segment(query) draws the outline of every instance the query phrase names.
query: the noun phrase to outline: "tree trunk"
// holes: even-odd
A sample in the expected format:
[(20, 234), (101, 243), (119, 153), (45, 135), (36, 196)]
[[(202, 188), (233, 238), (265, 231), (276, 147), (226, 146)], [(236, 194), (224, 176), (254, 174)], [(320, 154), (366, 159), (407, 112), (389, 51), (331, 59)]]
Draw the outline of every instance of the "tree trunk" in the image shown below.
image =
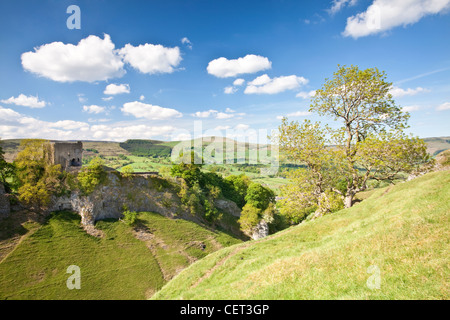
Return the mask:
[(349, 194), (351, 195), (346, 195), (344, 199), (344, 207), (346, 208), (350, 208), (352, 206), (353, 202), (353, 194)]

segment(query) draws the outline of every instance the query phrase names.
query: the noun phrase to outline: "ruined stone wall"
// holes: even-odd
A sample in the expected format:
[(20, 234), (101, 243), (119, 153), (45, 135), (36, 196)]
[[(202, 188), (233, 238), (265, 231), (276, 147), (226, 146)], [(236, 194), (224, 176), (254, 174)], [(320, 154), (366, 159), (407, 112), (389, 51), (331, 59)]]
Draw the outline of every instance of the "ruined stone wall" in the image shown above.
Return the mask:
[(52, 159), (52, 164), (61, 164), (62, 169), (66, 170), (69, 166), (81, 166), (82, 162), (82, 152), (83, 146), (81, 140), (76, 143), (64, 142), (56, 142), (52, 143), (51, 147), (51, 151), (53, 155)]
[[(136, 176), (125, 178), (116, 173), (109, 173), (107, 182), (99, 187), (92, 193), (88, 195), (83, 195), (77, 191), (66, 197), (55, 198), (49, 211), (66, 210), (71, 210), (77, 212), (81, 217), (83, 225), (93, 225), (96, 221), (111, 218), (117, 219), (122, 217), (122, 214), (125, 208), (131, 211), (142, 212), (155, 212), (170, 218), (180, 218), (198, 223), (202, 222), (200, 218), (183, 209), (180, 200), (174, 187), (167, 188), (162, 186), (164, 179), (157, 176), (148, 177)], [(216, 201), (216, 207), (225, 213), (238, 217), (240, 216), (240, 210), (234, 202), (222, 199)], [(226, 229), (230, 226), (220, 225)], [(232, 232), (239, 232), (239, 230), (229, 230)]]
[(92, 193), (88, 195), (83, 195), (79, 192), (72, 192), (71, 197), (66, 197), (58, 198), (50, 210), (72, 210), (78, 212), (81, 216), (83, 224), (93, 224), (95, 221), (110, 218), (120, 218), (125, 208), (131, 211), (149, 211), (156, 212), (168, 217), (181, 216), (186, 216), (188, 213), (181, 210), (180, 202), (175, 192), (162, 188), (150, 178), (142, 177), (123, 178), (111, 172), (108, 176), (108, 180), (105, 184), (100, 186)]

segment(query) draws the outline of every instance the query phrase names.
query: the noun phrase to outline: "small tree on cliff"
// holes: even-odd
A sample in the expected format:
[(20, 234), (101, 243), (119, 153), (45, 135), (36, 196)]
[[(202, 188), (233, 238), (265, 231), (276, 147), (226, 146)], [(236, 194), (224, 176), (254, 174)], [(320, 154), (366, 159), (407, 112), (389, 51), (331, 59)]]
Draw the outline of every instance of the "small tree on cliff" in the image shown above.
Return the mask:
[[(322, 88), (317, 90), (309, 111), (317, 113), (322, 116), (327, 116), (341, 123), (341, 127), (320, 129), (320, 125), (306, 122), (301, 126), (295, 122), (288, 123), (286, 118), (279, 128), (280, 147), (291, 158), (306, 164), (309, 173), (302, 179), (309, 179), (315, 187), (316, 203), (320, 203), (317, 198), (326, 196), (327, 192), (334, 192), (342, 197), (345, 207), (351, 207), (356, 193), (365, 190), (369, 179), (386, 180), (393, 180), (399, 172), (411, 172), (430, 162), (423, 140), (408, 137), (402, 132), (407, 126), (409, 114), (404, 112), (395, 104), (389, 91), (393, 84), (386, 81), (386, 74), (375, 68), (360, 70), (355, 66), (347, 67), (338, 65), (338, 69), (334, 74), (332, 79), (327, 79)], [(326, 143), (334, 147), (325, 147)]]
[(102, 159), (98, 157), (92, 159), (88, 165), (88, 166), (82, 168), (77, 177), (79, 187), (83, 194), (87, 195), (93, 192), (97, 186), (105, 181), (107, 177), (107, 174), (104, 168), (104, 163)]

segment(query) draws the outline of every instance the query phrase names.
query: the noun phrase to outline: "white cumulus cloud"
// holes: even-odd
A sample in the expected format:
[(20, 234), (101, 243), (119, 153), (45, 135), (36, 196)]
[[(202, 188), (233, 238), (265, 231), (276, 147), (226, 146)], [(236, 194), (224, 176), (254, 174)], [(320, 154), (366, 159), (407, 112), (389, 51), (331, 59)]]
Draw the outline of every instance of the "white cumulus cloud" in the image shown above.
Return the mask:
[(125, 75), (124, 64), (121, 58), (117, 54), (114, 46), (109, 35), (105, 34), (103, 39), (93, 35), (81, 40), (77, 45), (54, 42), (37, 47), (32, 51), (23, 53), (21, 57), (23, 69), (41, 76), (60, 82), (65, 82), (84, 81), (89, 82), (100, 81)]
[(295, 112), (289, 113), (285, 116), (280, 115), (276, 116), (276, 119), (280, 120), (284, 118), (285, 117), (301, 117), (310, 116), (312, 113), (308, 111), (299, 111)]
[(151, 74), (162, 73), (172, 73), (182, 60), (179, 48), (177, 47), (170, 48), (159, 45), (150, 44), (146, 43), (145, 45), (133, 46), (130, 44), (126, 44), (123, 48), (119, 50), (120, 55), (123, 57), (124, 61), (128, 63), (133, 67), (143, 73)]
[(130, 88), (128, 84), (120, 84), (118, 85), (114, 84), (111, 84), (107, 85), (103, 93), (109, 95), (113, 95), (125, 93), (130, 93)]
[(425, 16), (444, 12), (450, 8), (450, 0), (374, 0), (372, 4), (363, 12), (347, 18), (347, 22), (346, 27), (343, 33), (344, 36), (349, 36), (356, 38), (384, 32), (398, 26), (405, 26), (416, 23)]
[(412, 106), (408, 106), (402, 107), (401, 111), (402, 110), (404, 112), (411, 112), (415, 111), (420, 110), (420, 106), (416, 105), (410, 105)]
[(302, 91), (296, 94), (296, 97), (301, 97), (301, 98), (305, 99), (315, 96), (316, 91), (314, 90), (310, 90), (312, 91), (306, 92)]
[(421, 92), (428, 92), (428, 90), (421, 87), (418, 87), (414, 89), (410, 88), (406, 89), (398, 88), (400, 87), (393, 86), (390, 90), (390, 92), (392, 95), (394, 97), (411, 96)]
[(44, 101), (39, 101), (39, 98), (35, 96), (27, 96), (23, 94), (21, 94), (17, 97), (9, 97), (11, 98), (5, 100), (1, 100), (2, 103), (19, 105), (22, 106), (33, 108), (42, 108), (46, 106), (46, 102)]
[[(62, 120), (54, 122), (43, 121), (26, 115), (21, 114), (11, 109), (0, 107), (0, 135), (3, 139), (24, 138), (32, 138), (55, 139), (56, 136), (58, 140), (94, 140), (117, 141), (124, 141), (128, 139), (154, 139), (157, 137), (169, 137), (171, 133), (178, 129), (170, 125), (154, 126), (150, 126), (137, 121), (125, 124), (121, 123), (113, 123), (106, 125), (101, 124), (93, 125), (89, 125), (88, 123), (70, 120)], [(109, 121), (109, 119), (99, 119), (94, 122), (102, 122)]]
[(106, 108), (102, 106), (94, 105), (84, 105), (83, 107), (83, 111), (87, 112), (91, 114), (98, 114), (106, 111)]
[(220, 125), (216, 127), (215, 126), (214, 130), (218, 130), (218, 131), (230, 129), (230, 126), (222, 126)]
[(328, 11), (329, 13), (333, 15), (340, 11), (343, 8), (347, 5), (352, 6), (356, 4), (357, 2), (357, 0), (334, 0), (332, 1), (332, 5)]
[(144, 118), (150, 120), (162, 120), (181, 117), (183, 115), (175, 109), (168, 108), (164, 108), (156, 105), (147, 104), (137, 101), (131, 102), (125, 103), (121, 109), (122, 112), (127, 115), (132, 115), (138, 118)]
[(305, 111), (298, 111), (296, 112), (295, 112), (287, 114), (288, 117), (296, 117), (307, 116), (311, 115), (311, 112)]
[(218, 112), (216, 115), (216, 119), (226, 119), (233, 118), (234, 116), (234, 114), (229, 114), (222, 112)]
[(60, 128), (68, 130), (74, 130), (84, 128), (88, 128), (89, 126), (89, 124), (88, 123), (70, 120), (61, 120), (54, 123), (49, 123), (49, 126), (52, 127)]
[(192, 49), (193, 45), (191, 41), (186, 37), (183, 37), (181, 40), (182, 44), (186, 45), (189, 49)]
[(233, 82), (234, 87), (235, 86), (240, 86), (244, 84), (245, 80), (241, 78), (239, 78), (237, 79)]
[(446, 110), (450, 110), (450, 102), (446, 102), (442, 104), (437, 107), (437, 110), (440, 111)]
[(276, 94), (288, 90), (292, 90), (297, 88), (308, 83), (307, 79), (293, 75), (289, 76), (284, 76), (276, 77), (272, 79), (266, 74), (261, 76), (248, 83), (244, 93), (249, 94)]
[(245, 115), (245, 113), (235, 113), (235, 111), (229, 108), (226, 108), (225, 112), (220, 112), (216, 110), (211, 109), (206, 111), (201, 111), (195, 112), (192, 116), (200, 118), (212, 118), (225, 120), (223, 119), (229, 119), (237, 117), (239, 117), (235, 119), (241, 119), (239, 118)]
[(246, 124), (239, 124), (235, 126), (234, 129), (237, 130), (245, 130), (249, 129), (250, 126)]
[(213, 115), (217, 114), (218, 112), (217, 110), (209, 109), (211, 110), (203, 111), (198, 111), (193, 114), (193, 116), (200, 118), (208, 118)]
[(232, 94), (236, 92), (237, 90), (236, 88), (232, 86), (229, 86), (224, 88), (224, 93), (227, 94)]
[(215, 76), (220, 78), (233, 77), (242, 74), (254, 73), (271, 68), (271, 63), (268, 58), (252, 54), (244, 56), (237, 59), (232, 59), (230, 60), (224, 57), (217, 58), (209, 62), (207, 69), (208, 73)]

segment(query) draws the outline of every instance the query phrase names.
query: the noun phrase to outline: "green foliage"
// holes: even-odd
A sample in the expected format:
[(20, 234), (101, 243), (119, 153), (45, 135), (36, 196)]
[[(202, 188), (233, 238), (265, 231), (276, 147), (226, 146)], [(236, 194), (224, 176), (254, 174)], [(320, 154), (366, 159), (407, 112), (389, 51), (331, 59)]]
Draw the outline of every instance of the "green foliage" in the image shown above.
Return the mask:
[(188, 163), (181, 163), (177, 164), (174, 164), (171, 169), (171, 175), (177, 177), (183, 178), (191, 188), (194, 184), (199, 183), (201, 183), (200, 182), (202, 178), (201, 165)]
[(104, 168), (103, 160), (99, 158), (93, 158), (87, 167), (83, 167), (79, 173), (77, 177), (80, 190), (83, 194), (87, 195), (93, 192), (98, 185), (105, 182), (107, 177), (107, 174)]
[(158, 176), (149, 176), (147, 179), (151, 181), (152, 185), (153, 188), (160, 192), (164, 191), (166, 189), (170, 189), (174, 188), (174, 186), (171, 182), (164, 178), (162, 178)]
[(201, 216), (211, 223), (220, 219), (220, 213), (214, 206), (214, 200), (222, 196), (234, 202), (241, 208), (248, 202), (263, 211), (268, 207), (269, 203), (274, 202), (274, 194), (272, 190), (264, 187), (257, 183), (251, 183), (249, 178), (243, 174), (236, 176), (232, 175), (225, 178), (213, 172), (202, 172), (200, 169), (202, 165), (194, 162), (201, 162), (199, 157), (193, 152), (182, 156), (178, 164), (174, 164), (171, 169), (171, 174), (176, 177), (183, 178), (180, 190), (178, 194), (183, 205), (194, 215)]
[(15, 166), (11, 163), (6, 162), (4, 158), (4, 153), (2, 148), (1, 141), (0, 142), (0, 183), (5, 187), (5, 191), (8, 193), (17, 188), (18, 180), (17, 182), (16, 170)]
[(164, 177), (167, 178), (165, 177), (170, 177), (171, 175), (171, 168), (167, 166), (163, 166), (161, 167), (160, 167), (158, 172), (160, 176)]
[(50, 145), (48, 141), (39, 139), (25, 139), (21, 141), (21, 150), (18, 154), (14, 163), (16, 169), (19, 187), (18, 190), (18, 196), (19, 200), (38, 209), (42, 207), (47, 206), (50, 202), (52, 195), (59, 195), (65, 193), (67, 186), (66, 179), (66, 174), (62, 173), (60, 165), (51, 165), (49, 161), (50, 157)]
[(216, 221), (219, 217), (219, 211), (215, 208), (213, 200), (209, 200), (207, 198), (204, 202), (204, 208), (205, 212), (204, 215), (207, 221), (212, 222)]
[(126, 210), (123, 212), (123, 216), (122, 221), (123, 221), (129, 226), (135, 226), (137, 222), (137, 212)]
[(233, 201), (241, 208), (245, 205), (246, 202), (245, 197), (247, 193), (248, 186), (250, 185), (250, 179), (246, 175), (243, 174), (239, 175), (232, 175), (225, 178), (223, 186), (222, 191), (225, 197)]
[(269, 205), (270, 203), (274, 202), (275, 197), (274, 192), (270, 189), (265, 187), (260, 184), (252, 182), (248, 187), (245, 197), (246, 204), (249, 204), (261, 210), (265, 210)]
[(247, 203), (243, 208), (239, 219), (238, 222), (242, 231), (247, 235), (251, 235), (252, 229), (260, 222), (262, 210), (256, 207), (249, 203)]
[(132, 166), (130, 165), (128, 165), (126, 166), (121, 169), (121, 173), (124, 178), (129, 178), (133, 176), (134, 170)]
[[(287, 199), (282, 205), (289, 205), (296, 203), (300, 205), (298, 209), (283, 209), (289, 217), (300, 217), (317, 205), (321, 215), (335, 210), (341, 206), (334, 193), (341, 197), (346, 207), (351, 207), (356, 193), (366, 190), (370, 179), (394, 181), (402, 171), (407, 173), (426, 170), (433, 164), (426, 151), (425, 143), (420, 139), (406, 137), (403, 133), (410, 114), (402, 112), (400, 107), (396, 106), (389, 91), (393, 83), (386, 82), (386, 75), (375, 68), (360, 70), (356, 66), (339, 67), (331, 80), (327, 79), (322, 88), (317, 90), (309, 111), (340, 121), (342, 126), (335, 129), (327, 127), (322, 128), (320, 124), (304, 121), (301, 125), (297, 122), (288, 123), (286, 117), (279, 128), (280, 148), (290, 159), (306, 165), (306, 171), (299, 170), (295, 186), (286, 187), (284, 191)], [(307, 196), (300, 196), (305, 192)]]
[(399, 130), (406, 128), (406, 124), (409, 114), (402, 112), (400, 107), (396, 105), (389, 91), (393, 84), (387, 81), (385, 72), (381, 72), (376, 68), (369, 68), (361, 71), (357, 66), (346, 67), (338, 65), (338, 69), (333, 75), (333, 79), (326, 79), (325, 84), (321, 88), (317, 90), (310, 106), (310, 112), (316, 112), (322, 116), (328, 116), (343, 122), (345, 129), (350, 130), (350, 136), (346, 136), (351, 141), (359, 141), (370, 133), (382, 131), (387, 127)]
[(133, 155), (137, 156), (154, 157), (169, 157), (171, 153), (172, 148), (166, 145), (161, 145), (162, 141), (150, 140), (128, 140), (118, 145), (129, 152)]

